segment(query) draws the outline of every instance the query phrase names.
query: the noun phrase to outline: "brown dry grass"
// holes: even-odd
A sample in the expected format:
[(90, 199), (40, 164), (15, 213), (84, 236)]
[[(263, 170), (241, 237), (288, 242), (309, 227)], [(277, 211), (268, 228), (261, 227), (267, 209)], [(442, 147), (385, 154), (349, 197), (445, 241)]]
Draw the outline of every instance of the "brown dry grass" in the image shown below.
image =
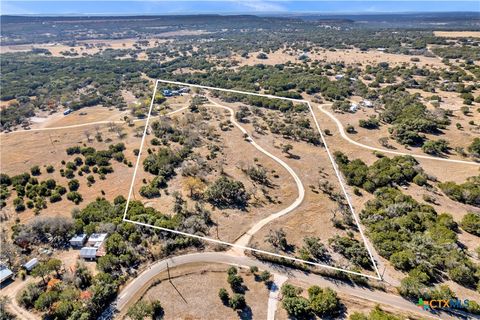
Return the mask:
[[(438, 57), (410, 56), (399, 54), (393, 54), (381, 52), (375, 50), (371, 50), (363, 52), (357, 49), (338, 49), (334, 51), (330, 51), (322, 48), (315, 48), (307, 55), (312, 61), (316, 60), (328, 62), (343, 62), (348, 65), (361, 64), (364, 66), (377, 64), (381, 62), (387, 62), (393, 65), (398, 65), (404, 63), (421, 67), (428, 66), (438, 68), (444, 68), (446, 67)], [(268, 54), (268, 59), (258, 59), (256, 57), (259, 52), (251, 52), (248, 58), (243, 58), (237, 55), (228, 58), (239, 62), (239, 66), (261, 64), (275, 65), (276, 64), (283, 64), (288, 62), (297, 63), (303, 62), (299, 58), (301, 52), (295, 52), (283, 49), (278, 50)], [(412, 57), (418, 58), (419, 62), (411, 62)]]
[[(100, 150), (107, 149), (110, 144), (124, 142), (127, 148), (124, 152), (126, 158), (134, 163), (135, 159), (132, 150), (140, 145), (140, 138), (134, 137), (132, 128), (125, 128), (128, 137), (120, 140), (115, 133), (109, 132), (106, 125), (100, 125), (100, 129), (104, 142), (93, 141), (89, 142), (83, 134), (85, 127), (36, 132), (26, 131), (13, 134), (5, 134), (1, 136), (1, 162), (2, 166), (1, 171), (11, 176), (29, 171), (32, 166), (37, 165), (41, 166), (42, 174), (36, 178), (40, 181), (53, 178), (61, 185), (67, 187), (68, 179), (61, 177), (59, 170), (65, 167), (61, 164), (61, 160), (72, 161), (77, 155), (67, 156), (65, 149), (71, 146), (86, 144)], [(118, 195), (127, 195), (129, 186), (133, 173), (133, 169), (112, 159), (111, 161), (114, 172), (106, 175), (106, 180), (101, 180), (94, 174), (96, 181), (91, 187), (87, 187), (86, 174), (79, 176), (75, 174), (80, 183), (79, 191), (85, 200), (79, 205), (80, 209), (100, 195), (102, 189), (105, 193), (105, 197), (109, 200), (113, 200)], [(77, 207), (63, 196), (63, 200), (56, 203), (49, 203), (47, 198), (47, 208), (41, 211), (40, 216), (63, 216), (70, 217), (71, 208)], [(22, 223), (26, 222), (34, 217), (33, 211), (29, 209), (21, 213), (14, 213), (12, 202), (16, 192), (13, 192), (7, 202), (7, 206), (1, 210), (12, 218), (8, 223), (13, 223), (15, 218), (19, 218)], [(45, 166), (52, 164), (56, 171), (50, 174), (46, 172)], [(112, 142), (105, 142), (110, 138)], [(92, 129), (92, 138), (95, 131)]]
[[(159, 274), (157, 279), (161, 282), (149, 289), (141, 299), (148, 301), (152, 301), (159, 300), (164, 308), (166, 319), (238, 319), (239, 315), (228, 306), (224, 306), (218, 296), (218, 292), (220, 288), (225, 288), (232, 294), (229, 284), (227, 282), (227, 272), (228, 266), (217, 264), (190, 264), (170, 270), (171, 282), (168, 281), (168, 276), (166, 272)], [(239, 269), (239, 274), (244, 278), (244, 283), (248, 289), (245, 293), (246, 302), (251, 311), (253, 319), (265, 319), (267, 315), (267, 310), (268, 296), (269, 292), (264, 283), (255, 281), (253, 275), (248, 271), (244, 269)]]
[[(23, 45), (0, 46), (0, 54), (9, 53), (30, 51), (34, 48), (48, 49), (54, 57), (64, 57), (60, 52), (69, 51), (78, 53), (78, 56), (68, 56), (69, 58), (80, 57), (84, 54), (89, 55), (95, 54), (107, 48), (119, 50), (122, 49), (130, 49), (134, 48), (134, 45), (139, 39), (108, 39), (104, 40), (94, 40), (78, 41), (77, 46), (73, 47), (69, 46), (64, 43), (33, 44)], [(151, 48), (156, 46), (155, 42), (162, 43), (166, 42), (168, 40), (157, 38), (155, 39), (149, 39), (149, 45), (141, 48)], [(86, 48), (86, 45), (93, 45), (93, 47)], [(74, 51), (71, 51), (72, 47)]]
[(480, 31), (434, 31), (434, 35), (438, 37), (457, 38), (462, 38), (469, 37), (476, 38), (480, 38)]
[[(454, 116), (450, 125), (443, 132), (443, 134), (435, 135), (426, 134), (427, 138), (433, 140), (444, 139), (450, 142), (451, 152), (446, 156), (450, 159), (469, 160), (457, 154), (454, 149), (456, 147), (461, 147), (466, 150), (468, 146), (478, 134), (476, 127), (468, 124), (469, 120), (474, 120), (477, 124), (480, 120), (480, 114), (473, 114), (470, 116), (464, 116), (460, 111), (454, 111)], [(378, 129), (372, 130), (361, 128), (358, 124), (359, 119), (367, 119), (368, 117), (376, 114), (373, 109), (363, 108), (355, 113), (334, 113), (329, 106), (324, 109), (330, 111), (336, 118), (342, 122), (344, 128), (348, 125), (353, 125), (358, 133), (348, 135), (353, 140), (359, 142), (365, 145), (385, 149), (380, 143), (379, 138), (384, 137), (390, 137), (388, 130), (389, 125), (384, 124)], [(472, 171), (477, 169), (473, 166), (445, 162), (441, 162), (441, 166), (438, 166), (439, 162), (435, 160), (421, 159), (417, 160), (422, 163), (436, 163), (436, 165), (429, 165), (424, 169), (431, 169), (435, 171), (434, 175), (438, 176), (442, 180), (449, 179), (453, 181), (459, 181), (463, 180), (467, 177), (473, 175)], [(400, 144), (393, 139), (389, 138), (389, 144), (395, 148), (394, 151), (420, 155), (428, 155), (421, 150), (421, 148), (405, 146)], [(364, 153), (372, 153), (371, 150), (361, 148), (344, 141), (350, 145), (350, 147), (342, 147), (340, 151), (351, 149), (363, 149), (362, 153), (358, 154), (357, 158), (363, 158)], [(453, 168), (452, 178), (449, 178), (448, 172), (442, 172), (441, 168), (445, 169), (446, 167)], [(319, 120), (328, 117), (322, 113), (317, 113)], [(457, 122), (463, 124), (463, 129), (459, 131), (456, 127)], [(337, 146), (338, 139), (333, 139), (337, 136), (336, 134), (330, 138), (335, 140), (333, 145)], [(333, 132), (338, 132), (334, 126), (329, 128)], [(325, 119), (330, 123), (331, 119)], [(458, 176), (459, 171), (463, 174)]]
[[(229, 131), (221, 131), (218, 127), (219, 122), (227, 120), (229, 116), (224, 110), (211, 106), (207, 108), (213, 117), (207, 124), (218, 134), (222, 151), (218, 153), (217, 158), (206, 161), (214, 170), (206, 177), (210, 183), (220, 176), (222, 167), (226, 175), (242, 182), (248, 191), (256, 195), (257, 201), (252, 200), (245, 211), (234, 209), (217, 209), (207, 204), (205, 205), (212, 211), (212, 219), (219, 226), (211, 229), (209, 236), (224, 241), (233, 242), (258, 221), (270, 214), (288, 206), (297, 196), (296, 190), (293, 179), (280, 165), (256, 149), (250, 144), (244, 140), (240, 130), (233, 128)], [(186, 178), (181, 175), (181, 169), (176, 169), (177, 175), (168, 182), (168, 194), (163, 192), (161, 197), (153, 199), (145, 199), (138, 193), (143, 179), (150, 180), (154, 177), (143, 170), (140, 165), (136, 178), (133, 199), (142, 199), (146, 206), (153, 207), (166, 214), (171, 214), (174, 202), (173, 191), (179, 192), (187, 202), (191, 209), (194, 205), (194, 201), (189, 198), (189, 193), (185, 186)], [(260, 164), (270, 172), (274, 169), (279, 178), (274, 178), (271, 172), (269, 176), (274, 188), (267, 188), (269, 196), (277, 202), (270, 203), (260, 191), (260, 186), (256, 186), (241, 170), (255, 163)], [(158, 150), (159, 147), (151, 144), (152, 134), (146, 139), (141, 158), (141, 164), (147, 155), (146, 149)], [(196, 153), (200, 154), (204, 160), (209, 152), (205, 146), (195, 149)], [(192, 115), (189, 111), (184, 111), (174, 116), (181, 123), (183, 118)]]

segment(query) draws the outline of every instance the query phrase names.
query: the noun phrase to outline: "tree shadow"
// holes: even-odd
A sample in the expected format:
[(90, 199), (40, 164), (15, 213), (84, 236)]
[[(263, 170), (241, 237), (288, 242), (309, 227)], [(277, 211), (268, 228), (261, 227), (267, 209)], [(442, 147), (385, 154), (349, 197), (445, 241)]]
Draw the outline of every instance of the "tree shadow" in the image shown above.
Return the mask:
[(237, 314), (240, 319), (244, 320), (248, 320), (253, 319), (253, 313), (251, 307), (247, 305), (242, 309), (237, 311)]

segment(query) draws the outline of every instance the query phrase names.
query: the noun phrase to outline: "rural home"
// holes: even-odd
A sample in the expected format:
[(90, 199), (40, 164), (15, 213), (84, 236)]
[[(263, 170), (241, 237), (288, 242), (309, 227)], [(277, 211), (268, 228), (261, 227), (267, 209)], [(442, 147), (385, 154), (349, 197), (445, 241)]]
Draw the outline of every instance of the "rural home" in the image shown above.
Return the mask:
[(0, 266), (0, 283), (4, 283), (3, 282), (12, 278), (14, 274), (11, 270), (4, 266)]
[(88, 239), (86, 247), (96, 247), (98, 248), (104, 242), (108, 235), (107, 233), (93, 233)]
[(96, 247), (83, 247), (80, 251), (80, 256), (82, 259), (91, 260), (96, 259), (97, 255), (97, 252), (98, 248)]
[(84, 244), (86, 240), (87, 236), (86, 234), (78, 234), (80, 235), (76, 235), (70, 239), (70, 245), (73, 247), (82, 247)]

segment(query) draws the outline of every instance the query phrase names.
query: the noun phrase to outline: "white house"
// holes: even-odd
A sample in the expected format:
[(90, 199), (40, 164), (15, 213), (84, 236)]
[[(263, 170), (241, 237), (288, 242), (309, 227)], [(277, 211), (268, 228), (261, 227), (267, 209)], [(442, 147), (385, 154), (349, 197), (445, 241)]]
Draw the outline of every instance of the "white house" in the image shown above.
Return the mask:
[(70, 239), (70, 245), (73, 247), (82, 247), (84, 244), (87, 238), (87, 235), (85, 234), (78, 234), (80, 235), (76, 235)]
[(349, 109), (351, 113), (352, 112), (356, 112), (357, 111), (359, 107), (358, 108), (358, 104), (354, 103), (352, 103)]
[(107, 233), (94, 233), (89, 237), (87, 242), (87, 246), (91, 247), (96, 246), (94, 247), (98, 247), (104, 242), (108, 235)]
[(370, 108), (373, 107), (373, 103), (369, 100), (363, 100), (363, 105)]
[(96, 259), (96, 256), (98, 248), (96, 247), (83, 247), (80, 251), (80, 256), (82, 259), (86, 259), (91, 260)]

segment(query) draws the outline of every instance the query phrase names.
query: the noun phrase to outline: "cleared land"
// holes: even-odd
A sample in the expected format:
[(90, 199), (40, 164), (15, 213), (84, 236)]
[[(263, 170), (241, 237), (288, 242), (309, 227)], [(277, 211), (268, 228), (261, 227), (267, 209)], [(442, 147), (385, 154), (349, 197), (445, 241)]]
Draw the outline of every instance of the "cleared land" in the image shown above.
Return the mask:
[[(167, 117), (151, 122), (152, 132), (147, 136), (134, 185), (132, 198), (159, 210), (165, 214), (174, 215), (176, 201), (180, 198), (186, 211), (197, 207), (199, 203), (211, 212), (210, 216), (214, 224), (205, 235), (211, 238), (233, 243), (238, 239), (244, 245), (241, 236), (262, 219), (289, 206), (298, 194), (292, 178), (278, 163), (252, 146), (252, 141), (267, 152), (279, 158), (298, 175), (306, 194), (300, 206), (264, 226), (251, 240), (248, 245), (255, 248), (325, 264), (349, 269), (354, 267), (347, 259), (338, 253), (329, 243), (336, 236), (341, 236), (354, 242), (363, 248), (363, 243), (345, 199), (342, 195), (339, 183), (325, 149), (321, 144), (320, 138), (307, 107), (301, 104), (296, 107), (299, 111), (282, 112), (277, 110), (255, 107), (246, 102), (226, 102), (232, 99), (225, 96), (205, 92), (206, 96), (192, 94), (190, 104), (201, 97), (204, 101), (197, 111), (185, 110), (180, 117)], [(196, 141), (191, 153), (183, 163), (177, 166), (173, 175), (168, 178), (167, 187), (156, 196), (146, 196), (145, 192), (157, 179), (145, 170), (145, 165), (153, 160), (152, 155), (170, 149), (177, 153), (184, 147), (176, 142), (175, 131)], [(219, 206), (208, 201), (208, 191), (222, 176), (242, 183), (249, 195), (249, 199), (245, 207)], [(323, 257), (306, 257), (305, 238), (310, 238), (325, 249)], [(249, 139), (229, 121), (230, 114), (224, 108), (234, 109), (236, 118), (248, 134)], [(262, 181), (256, 180), (252, 170), (259, 170), (264, 174)], [(198, 179), (198, 186), (190, 187), (192, 178)], [(197, 169), (194, 176), (190, 172), (192, 164)], [(280, 235), (286, 239), (285, 243), (275, 238)], [(243, 150), (240, 157), (237, 150)]]
[(439, 37), (456, 38), (480, 38), (480, 31), (434, 31), (434, 35)]

